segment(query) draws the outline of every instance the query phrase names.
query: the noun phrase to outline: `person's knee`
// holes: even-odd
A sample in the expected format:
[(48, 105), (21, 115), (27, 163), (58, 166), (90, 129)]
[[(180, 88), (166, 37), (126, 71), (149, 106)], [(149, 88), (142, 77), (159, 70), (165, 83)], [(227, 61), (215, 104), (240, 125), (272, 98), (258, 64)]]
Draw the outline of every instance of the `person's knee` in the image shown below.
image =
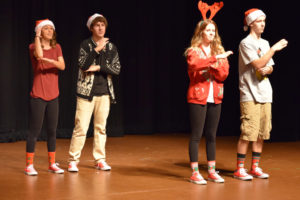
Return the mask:
[(53, 136), (51, 135), (56, 135), (56, 128), (47, 128), (47, 134)]
[(201, 139), (201, 137), (191, 137), (190, 140), (191, 143), (199, 143)]
[(206, 141), (211, 143), (216, 141), (216, 135), (207, 135), (206, 137)]

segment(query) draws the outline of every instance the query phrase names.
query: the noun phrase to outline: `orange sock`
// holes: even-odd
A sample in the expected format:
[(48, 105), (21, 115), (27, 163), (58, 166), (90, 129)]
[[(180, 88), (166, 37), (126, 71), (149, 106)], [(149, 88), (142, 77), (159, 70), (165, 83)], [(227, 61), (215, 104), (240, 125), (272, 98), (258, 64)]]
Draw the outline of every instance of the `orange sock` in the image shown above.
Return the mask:
[(55, 152), (48, 152), (48, 156), (49, 166), (52, 166), (50, 165), (55, 164)]
[(28, 166), (32, 164), (33, 164), (34, 154), (35, 153), (32, 153), (26, 152), (26, 166)]

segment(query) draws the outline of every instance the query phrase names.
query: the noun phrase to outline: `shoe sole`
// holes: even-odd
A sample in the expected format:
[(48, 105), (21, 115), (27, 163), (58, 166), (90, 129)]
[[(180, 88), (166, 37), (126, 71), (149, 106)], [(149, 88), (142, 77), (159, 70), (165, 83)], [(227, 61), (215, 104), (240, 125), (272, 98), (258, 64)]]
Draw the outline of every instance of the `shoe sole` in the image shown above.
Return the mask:
[(197, 181), (189, 180), (190, 182), (195, 184), (202, 185), (207, 185), (207, 182), (202, 182), (202, 183)]
[(68, 169), (68, 172), (78, 172), (80, 170), (72, 170)]
[(234, 178), (245, 181), (250, 181), (254, 178), (242, 178), (237, 176), (233, 176)]
[(96, 169), (104, 171), (110, 171), (112, 169), (102, 169), (98, 167), (96, 167)]
[(96, 169), (103, 171), (110, 171), (112, 169), (103, 169), (96, 167)]
[(270, 177), (264, 177), (253, 175), (252, 174), (253, 177), (263, 179), (268, 179)]
[(208, 180), (216, 183), (224, 183), (226, 181), (224, 180), (217, 180), (209, 178), (208, 179)]
[(39, 174), (37, 173), (33, 173), (23, 172), (27, 175), (32, 176), (37, 176)]
[(59, 172), (51, 170), (49, 170), (47, 171), (52, 173), (59, 174), (63, 174), (65, 172), (63, 171)]

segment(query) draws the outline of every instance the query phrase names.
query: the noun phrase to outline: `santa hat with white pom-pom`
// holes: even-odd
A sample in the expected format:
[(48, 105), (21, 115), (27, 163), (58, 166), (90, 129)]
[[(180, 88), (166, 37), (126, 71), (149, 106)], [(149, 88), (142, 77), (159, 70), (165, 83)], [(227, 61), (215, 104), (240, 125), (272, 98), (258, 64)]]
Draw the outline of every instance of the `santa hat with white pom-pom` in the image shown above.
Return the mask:
[(36, 33), (38, 29), (43, 27), (44, 26), (48, 25), (52, 26), (55, 31), (55, 27), (52, 21), (48, 19), (44, 19), (42, 20), (37, 20), (36, 23), (35, 31)]
[(262, 16), (266, 16), (264, 12), (263, 11), (256, 8), (252, 8), (254, 9), (250, 9), (245, 12), (244, 25), (244, 31), (247, 31), (248, 30), (248, 26), (259, 17)]

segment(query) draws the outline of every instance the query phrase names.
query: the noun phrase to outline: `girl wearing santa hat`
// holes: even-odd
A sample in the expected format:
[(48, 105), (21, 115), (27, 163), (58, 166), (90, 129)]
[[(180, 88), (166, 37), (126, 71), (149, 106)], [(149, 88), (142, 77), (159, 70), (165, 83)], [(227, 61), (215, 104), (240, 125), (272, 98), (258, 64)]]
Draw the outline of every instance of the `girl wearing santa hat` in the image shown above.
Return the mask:
[(65, 65), (62, 52), (61, 47), (56, 41), (56, 36), (55, 27), (52, 21), (45, 19), (43, 20), (36, 21), (35, 33), (35, 38), (33, 43), (29, 45), (29, 50), (34, 76), (32, 89), (30, 93), (31, 98), (30, 101), (30, 107), (29, 132), (27, 137), (26, 150), (26, 163), (25, 174), (30, 175), (37, 175), (38, 173), (35, 169), (33, 163), (34, 158), (35, 146), (39, 134), (40, 134), (44, 120), (46, 121), (47, 129), (47, 142), (49, 166), (48, 171), (55, 173), (64, 173), (64, 170), (60, 169), (55, 161), (56, 139), (56, 131), (58, 120), (59, 105), (58, 102), (59, 91), (58, 82), (58, 76), (59, 70), (65, 70)]

